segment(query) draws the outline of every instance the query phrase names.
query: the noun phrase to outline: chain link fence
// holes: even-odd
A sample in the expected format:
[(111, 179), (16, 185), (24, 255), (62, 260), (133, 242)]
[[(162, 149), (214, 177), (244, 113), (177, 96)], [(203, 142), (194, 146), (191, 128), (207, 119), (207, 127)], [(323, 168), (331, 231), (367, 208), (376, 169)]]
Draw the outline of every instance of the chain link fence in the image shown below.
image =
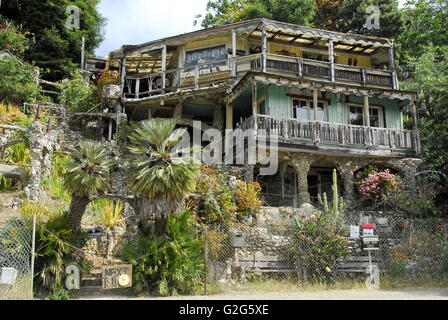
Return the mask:
[(6, 225), (0, 228), (0, 300), (24, 300), (33, 298), (32, 289), (32, 269), (31, 265), (33, 224), (31, 220), (23, 220), (16, 218), (8, 221)]
[[(235, 286), (261, 280), (277, 280), (290, 282), (299, 285), (306, 285), (316, 283), (334, 284), (340, 281), (355, 281), (369, 283), (381, 281), (393, 281), (397, 283), (423, 283), (429, 279), (433, 281), (448, 279), (448, 219), (429, 218), (425, 219), (410, 219), (394, 215), (374, 216), (355, 214), (335, 219), (326, 216), (298, 217), (286, 217), (262, 221), (246, 222), (232, 225), (220, 224), (209, 225), (206, 229), (206, 279), (209, 286)], [(370, 223), (374, 225), (374, 234), (379, 237), (379, 249), (368, 252), (362, 249), (362, 223)], [(351, 238), (350, 226), (360, 226), (360, 236)]]

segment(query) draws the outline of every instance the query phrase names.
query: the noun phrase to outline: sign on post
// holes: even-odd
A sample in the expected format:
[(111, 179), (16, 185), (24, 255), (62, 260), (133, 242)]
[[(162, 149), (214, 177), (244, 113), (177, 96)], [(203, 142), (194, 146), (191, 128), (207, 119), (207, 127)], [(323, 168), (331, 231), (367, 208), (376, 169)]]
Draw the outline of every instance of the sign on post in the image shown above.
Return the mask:
[(110, 266), (104, 266), (102, 270), (102, 289), (112, 289), (121, 288), (132, 287), (132, 265), (112, 265)]

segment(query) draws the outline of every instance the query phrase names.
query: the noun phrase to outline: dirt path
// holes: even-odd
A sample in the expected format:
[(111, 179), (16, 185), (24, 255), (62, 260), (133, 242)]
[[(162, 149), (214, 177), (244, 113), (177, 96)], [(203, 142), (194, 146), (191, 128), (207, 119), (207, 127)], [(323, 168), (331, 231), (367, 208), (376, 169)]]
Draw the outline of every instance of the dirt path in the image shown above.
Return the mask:
[(381, 290), (356, 289), (348, 290), (334, 290), (312, 291), (283, 292), (279, 293), (269, 292), (236, 292), (223, 294), (204, 296), (187, 296), (163, 298), (114, 296), (110, 295), (100, 295), (86, 296), (79, 298), (82, 300), (126, 300), (130, 299), (137, 300), (448, 300), (448, 288), (421, 288), (417, 289), (403, 289)]

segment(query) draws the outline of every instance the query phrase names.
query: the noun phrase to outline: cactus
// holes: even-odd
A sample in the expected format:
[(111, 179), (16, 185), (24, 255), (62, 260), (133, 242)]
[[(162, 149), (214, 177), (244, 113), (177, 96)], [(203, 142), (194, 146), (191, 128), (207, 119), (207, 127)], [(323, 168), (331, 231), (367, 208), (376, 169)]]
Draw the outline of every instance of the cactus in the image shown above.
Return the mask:
[(324, 192), (322, 196), (319, 193), (318, 197), (318, 201), (321, 206), (322, 206), (323, 212), (325, 215), (330, 214), (334, 216), (337, 216), (345, 210), (346, 206), (346, 205), (342, 197), (339, 197), (338, 193), (337, 182), (337, 173), (335, 168), (333, 171), (333, 182), (332, 186), (333, 196), (333, 201), (329, 205), (326, 193)]

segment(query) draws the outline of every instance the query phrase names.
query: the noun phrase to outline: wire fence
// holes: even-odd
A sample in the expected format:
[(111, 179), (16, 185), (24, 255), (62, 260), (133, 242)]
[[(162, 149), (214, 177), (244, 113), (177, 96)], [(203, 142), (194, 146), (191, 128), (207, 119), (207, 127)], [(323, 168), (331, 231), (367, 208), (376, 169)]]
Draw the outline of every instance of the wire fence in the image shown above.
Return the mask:
[[(224, 224), (216, 224), (206, 227), (206, 283), (210, 285), (220, 285), (232, 286), (244, 284), (259, 280), (284, 280), (303, 285), (318, 283), (334, 283), (348, 280), (365, 281), (366, 285), (378, 288), (380, 281), (394, 281), (398, 283), (423, 283), (428, 280), (435, 281), (448, 279), (448, 219), (427, 218), (423, 219), (410, 219), (394, 215), (386, 216), (367, 216), (358, 214), (336, 218), (325, 216), (282, 218), (228, 225)], [(378, 237), (378, 248), (375, 249), (375, 237), (363, 236), (363, 227), (366, 223), (373, 224), (373, 234)], [(373, 239), (374, 245), (368, 245), (366, 239)]]
[(33, 298), (32, 281), (32, 264), (31, 260), (32, 254), (32, 242), (33, 224), (32, 220), (24, 220), (18, 218), (9, 220), (5, 226), (0, 229), (0, 300), (25, 300)]

